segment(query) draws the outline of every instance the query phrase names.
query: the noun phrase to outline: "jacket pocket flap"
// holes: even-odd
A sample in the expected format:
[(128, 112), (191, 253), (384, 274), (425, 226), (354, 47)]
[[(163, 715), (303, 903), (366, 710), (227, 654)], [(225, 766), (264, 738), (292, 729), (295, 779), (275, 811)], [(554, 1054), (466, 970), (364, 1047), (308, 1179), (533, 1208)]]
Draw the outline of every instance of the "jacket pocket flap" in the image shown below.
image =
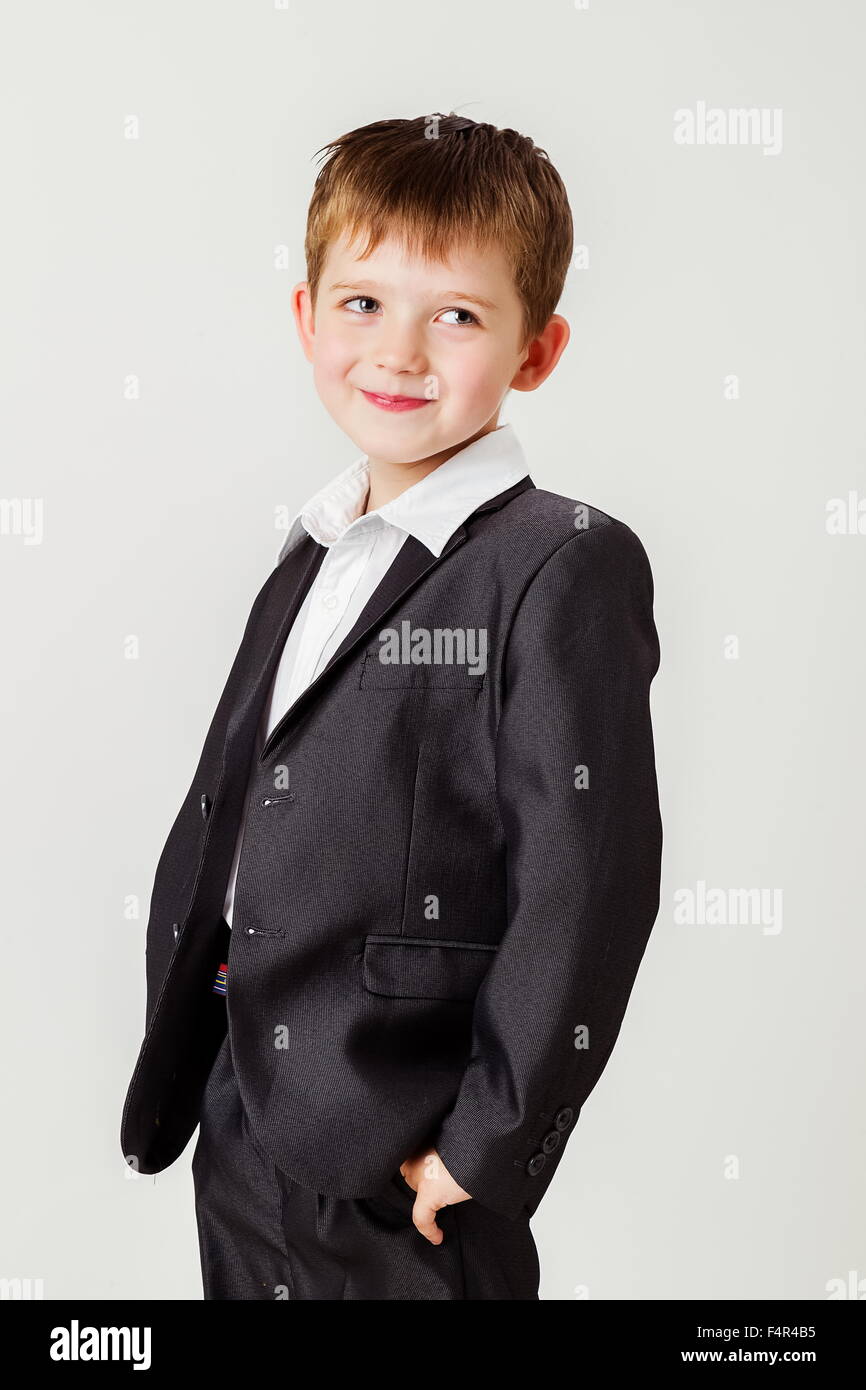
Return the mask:
[(448, 942), (430, 938), (421, 938), (368, 935), (365, 940), (364, 959), (364, 986), (370, 992), (391, 997), (455, 1000), (473, 1000), (498, 948), (493, 943)]
[(484, 686), (486, 672), (464, 662), (448, 663), (383, 663), (379, 656), (379, 649), (367, 649), (358, 683), (361, 689), (434, 689), (478, 693)]

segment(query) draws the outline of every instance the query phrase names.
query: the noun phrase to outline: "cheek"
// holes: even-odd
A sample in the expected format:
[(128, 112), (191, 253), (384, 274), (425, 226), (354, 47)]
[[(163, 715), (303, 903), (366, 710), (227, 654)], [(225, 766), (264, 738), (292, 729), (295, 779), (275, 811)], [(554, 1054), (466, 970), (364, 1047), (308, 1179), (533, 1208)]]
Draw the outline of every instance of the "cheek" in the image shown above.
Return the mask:
[(475, 351), (467, 351), (460, 355), (459, 365), (452, 364), (446, 376), (449, 394), (455, 401), (470, 400), (477, 403), (486, 400), (496, 401), (501, 393), (501, 383), (505, 364), (494, 355), (480, 348)]
[(314, 344), (313, 363), (315, 380), (319, 385), (336, 384), (350, 370), (355, 359), (351, 343), (344, 340), (339, 334), (330, 334), (317, 336)]

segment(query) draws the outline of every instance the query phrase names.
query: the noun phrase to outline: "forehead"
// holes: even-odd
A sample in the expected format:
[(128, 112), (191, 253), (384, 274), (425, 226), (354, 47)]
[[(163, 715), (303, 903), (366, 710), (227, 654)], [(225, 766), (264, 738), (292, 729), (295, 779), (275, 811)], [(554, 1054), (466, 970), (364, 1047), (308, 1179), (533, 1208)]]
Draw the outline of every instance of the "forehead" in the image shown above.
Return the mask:
[(452, 248), (446, 260), (430, 259), (418, 250), (412, 250), (396, 237), (386, 237), (366, 257), (360, 258), (366, 242), (362, 236), (351, 242), (342, 233), (329, 247), (322, 270), (321, 283), (326, 292), (337, 282), (376, 282), (380, 287), (400, 291), (412, 288), (415, 292), (449, 290), (495, 290), (500, 299), (516, 295), (511, 268), (501, 248), (491, 243), (476, 246), (472, 244)]

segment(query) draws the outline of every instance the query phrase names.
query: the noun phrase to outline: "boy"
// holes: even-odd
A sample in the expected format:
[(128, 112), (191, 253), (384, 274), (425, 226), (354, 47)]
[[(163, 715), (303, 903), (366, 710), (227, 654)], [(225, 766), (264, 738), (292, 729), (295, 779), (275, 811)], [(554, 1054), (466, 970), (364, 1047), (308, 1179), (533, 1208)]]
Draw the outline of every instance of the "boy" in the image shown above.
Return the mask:
[(293, 290), (294, 319), (321, 401), (363, 454), (301, 509), (255, 602), (186, 799), (158, 862), (147, 929), (147, 1031), (124, 1107), (121, 1140), (128, 1163), (149, 1174), (169, 1166), (201, 1123), (192, 1168), (206, 1299), (538, 1299), (539, 1264), (529, 1224), (614, 1044), (658, 907), (661, 837), (648, 692), (659, 661), (650, 565), (635, 533), (599, 510), (535, 487), (513, 429), (498, 420), (508, 390), (535, 390), (553, 371), (568, 341), (568, 324), (555, 313), (572, 252), (572, 220), (563, 183), (544, 153), (518, 133), (450, 115), (373, 123), (333, 142), (315, 183), (306, 235), (307, 280)]

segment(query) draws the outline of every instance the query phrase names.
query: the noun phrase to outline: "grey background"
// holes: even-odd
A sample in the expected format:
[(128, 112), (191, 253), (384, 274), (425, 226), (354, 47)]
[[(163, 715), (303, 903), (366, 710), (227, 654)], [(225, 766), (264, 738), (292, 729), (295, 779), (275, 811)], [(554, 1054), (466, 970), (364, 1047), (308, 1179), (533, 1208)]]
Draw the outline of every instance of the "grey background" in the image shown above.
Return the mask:
[[(294, 507), (357, 454), (320, 406), (289, 318), (318, 146), (367, 120), (452, 110), (531, 134), (563, 173), (590, 268), (572, 271), (562, 305), (574, 337), (549, 383), (508, 403), (536, 484), (591, 503), (626, 521), (642, 538), (653, 565), (662, 660), (652, 700), (665, 837), (661, 910), (617, 1047), (535, 1220), (544, 1299), (827, 1298), (829, 1280), (866, 1279), (863, 860), (863, 536), (827, 534), (827, 501), (866, 488), (863, 458), (864, 8), (838, 0), (562, 3), (294, 4), (286, 11), (248, 0), (23, 5), (5, 6), (0, 37), (0, 137), (3, 149), (2, 497), (43, 500), (44, 538), (30, 546), (11, 523), (0, 537), (6, 666), (2, 684), (3, 898), (1, 1277), (42, 1278), (46, 1297), (201, 1298), (188, 1151), (158, 1178), (130, 1178), (118, 1147), (119, 1114), (144, 1022), (143, 934), (155, 862), (190, 778), (252, 602), (277, 554), (276, 507)], [(676, 146), (672, 113), (698, 103), (783, 109), (783, 148)], [(783, 889), (783, 929), (678, 925), (673, 895), (703, 879), (713, 887)], [(139, 377), (140, 399), (124, 399), (127, 375)], [(739, 400), (724, 399), (727, 375), (739, 377)], [(128, 116), (139, 118), (140, 139), (123, 139)], [(725, 659), (728, 636), (739, 638), (739, 660)]]

